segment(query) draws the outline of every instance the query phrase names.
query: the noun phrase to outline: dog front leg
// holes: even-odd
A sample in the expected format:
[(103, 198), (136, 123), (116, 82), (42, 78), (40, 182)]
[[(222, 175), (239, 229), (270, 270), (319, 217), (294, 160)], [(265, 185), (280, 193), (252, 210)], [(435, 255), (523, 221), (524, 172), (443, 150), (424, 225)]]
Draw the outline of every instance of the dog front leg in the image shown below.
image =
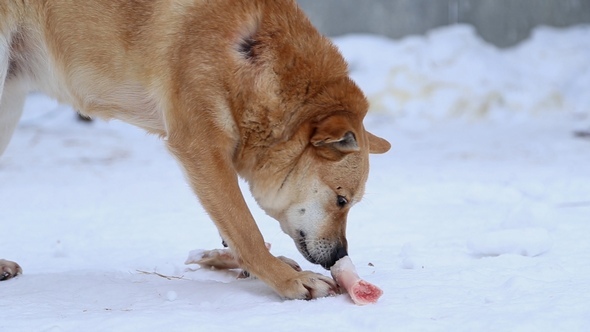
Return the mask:
[[(296, 271), (289, 265), (270, 254), (264, 243), (263, 238), (249, 210), (241, 192), (231, 158), (233, 142), (223, 134), (210, 132), (213, 126), (189, 126), (185, 124), (171, 130), (168, 139), (168, 147), (184, 168), (191, 185), (206, 210), (215, 223), (219, 231), (239, 260), (241, 266), (273, 288), (282, 297), (292, 299), (308, 299), (326, 296), (337, 293), (337, 286), (331, 278), (308, 271)], [(206, 119), (200, 119), (201, 125)]]

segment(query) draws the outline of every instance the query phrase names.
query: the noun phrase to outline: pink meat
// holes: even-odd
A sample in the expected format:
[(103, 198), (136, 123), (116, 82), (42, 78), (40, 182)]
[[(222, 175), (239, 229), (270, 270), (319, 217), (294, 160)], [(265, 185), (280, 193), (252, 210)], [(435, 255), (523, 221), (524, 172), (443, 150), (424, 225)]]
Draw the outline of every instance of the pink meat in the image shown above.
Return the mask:
[(355, 304), (360, 305), (365, 305), (371, 303), (376, 303), (383, 293), (381, 289), (374, 285), (360, 278), (357, 273), (354, 265), (349, 257), (345, 256), (336, 262), (331, 269), (332, 276), (336, 281), (349, 295)]

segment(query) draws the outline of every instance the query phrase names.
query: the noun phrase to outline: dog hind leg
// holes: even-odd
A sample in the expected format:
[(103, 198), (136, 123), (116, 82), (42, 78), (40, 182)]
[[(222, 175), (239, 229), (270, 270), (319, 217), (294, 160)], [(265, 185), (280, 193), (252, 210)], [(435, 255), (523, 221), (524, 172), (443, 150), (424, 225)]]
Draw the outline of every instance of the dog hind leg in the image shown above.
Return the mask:
[[(0, 23), (0, 157), (8, 144), (16, 126), (21, 116), (27, 92), (25, 81), (19, 75), (16, 68), (11, 68), (11, 64), (10, 60), (11, 54), (11, 44), (16, 27), (10, 15), (10, 11), (0, 5), (0, 20), (4, 20), (4, 25)], [(4, 18), (2, 14), (8, 15)]]
[(9, 63), (9, 47), (8, 42), (0, 30), (0, 157), (8, 143), (9, 136), (5, 132), (6, 130), (3, 125), (4, 109), (1, 105), (3, 100), (5, 82), (7, 78)]
[[(9, 66), (9, 60), (10, 52), (9, 48), (8, 41), (0, 30), (0, 103), (3, 99), (4, 91), (4, 87), (7, 77)], [(0, 130), (0, 156), (3, 151), (3, 146), (5, 146), (3, 136), (4, 130)], [(4, 108), (0, 107), (0, 116), (2, 116)], [(3, 122), (0, 120), (0, 124)], [(4, 129), (1, 126), (0, 129)]]
[[(0, 35), (0, 156), (1, 156), (9, 142), (11, 136), (21, 115), (26, 95), (26, 90), (24, 84), (18, 84), (16, 80), (8, 79), (9, 61), (9, 51), (8, 42), (1, 33)], [(22, 273), (22, 268), (16, 263), (8, 260), (0, 259), (0, 281), (6, 280)]]
[(27, 93), (26, 85), (22, 81), (15, 78), (9, 78), (7, 81), (0, 85), (4, 85), (0, 91), (0, 156), (4, 152), (11, 138), (23, 111), (24, 103)]

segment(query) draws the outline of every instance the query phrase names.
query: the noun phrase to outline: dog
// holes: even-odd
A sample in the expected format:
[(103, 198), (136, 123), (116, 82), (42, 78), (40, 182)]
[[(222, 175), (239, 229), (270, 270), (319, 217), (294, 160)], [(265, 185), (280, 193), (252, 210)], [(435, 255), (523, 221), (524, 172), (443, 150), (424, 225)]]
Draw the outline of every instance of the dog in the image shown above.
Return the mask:
[[(116, 118), (160, 136), (185, 172), (189, 183), (242, 267), (287, 299), (310, 299), (333, 294), (337, 286), (332, 279), (317, 273), (297, 270), (270, 254), (238, 186), (238, 176), (246, 180), (256, 201), (267, 214), (279, 221), (282, 230), (292, 238), (298, 249), (306, 259), (327, 269), (347, 253), (346, 226), (348, 211), (363, 195), (369, 169), (369, 153), (386, 153), (391, 146), (387, 141), (366, 131), (362, 122), (368, 110), (368, 103), (363, 93), (348, 76), (347, 64), (334, 45), (314, 28), (294, 0), (21, 0), (0, 2), (0, 154), (5, 149), (21, 114), (26, 94), (35, 89), (70, 105), (86, 117), (107, 119)], [(13, 265), (7, 277), (21, 271)]]

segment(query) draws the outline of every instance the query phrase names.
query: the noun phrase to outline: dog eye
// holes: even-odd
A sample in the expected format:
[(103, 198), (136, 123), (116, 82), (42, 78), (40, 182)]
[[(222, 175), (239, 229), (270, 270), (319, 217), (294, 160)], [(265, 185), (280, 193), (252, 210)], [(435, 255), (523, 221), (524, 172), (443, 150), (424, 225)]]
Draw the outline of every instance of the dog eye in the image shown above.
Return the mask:
[(348, 204), (348, 200), (344, 196), (338, 195), (337, 198), (337, 205), (342, 208)]

